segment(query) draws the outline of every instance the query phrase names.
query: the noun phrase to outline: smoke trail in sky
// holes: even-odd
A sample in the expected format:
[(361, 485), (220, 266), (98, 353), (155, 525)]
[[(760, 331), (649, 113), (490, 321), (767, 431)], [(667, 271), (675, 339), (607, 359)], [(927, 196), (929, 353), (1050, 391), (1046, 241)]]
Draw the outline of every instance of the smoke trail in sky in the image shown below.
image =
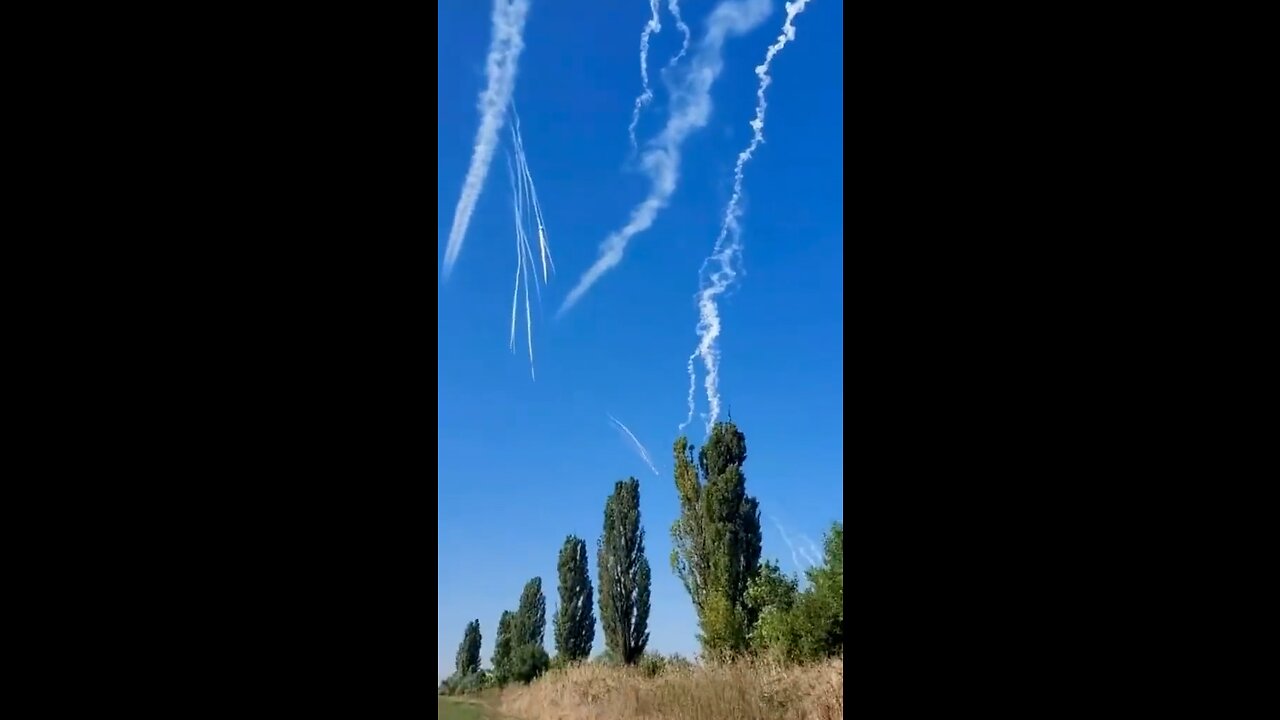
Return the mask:
[(470, 164), (457, 205), (445, 252), (443, 275), (447, 279), (461, 250), (473, 211), (483, 187), (498, 141), (498, 135), (504, 121), (504, 113), (513, 92), (519, 56), (524, 46), (522, 35), (529, 8), (529, 0), (494, 0), (492, 15), (492, 37), (486, 63), (487, 84), (479, 99), (480, 122)]
[(802, 574), (804, 569), (797, 551), (797, 547), (790, 538), (785, 528), (776, 517), (770, 516), (770, 518), (777, 528), (784, 542), (790, 550), (791, 555), (797, 574)]
[(649, 43), (651, 35), (660, 32), (659, 7), (658, 0), (649, 0), (651, 16), (642, 31), (640, 43), (640, 62), (643, 92), (635, 100), (632, 118), (628, 129), (630, 144), (633, 150), (637, 147), (636, 130), (640, 112), (651, 101), (653, 97), (649, 82), (648, 69), (648, 61)]
[(679, 0), (668, 0), (668, 8), (674, 19), (678, 29), (682, 34), (682, 45), (679, 53), (672, 58), (668, 63), (667, 67), (669, 68), (675, 65), (679, 60), (683, 58), (687, 51), (689, 46), (691, 36), (689, 27), (684, 22), (681, 15)]
[(648, 466), (655, 475), (660, 475), (651, 459), (647, 450), (630, 430), (620, 421), (615, 418), (611, 415), (606, 415), (610, 420), (628, 436), (634, 445), (642, 459)]
[(577, 303), (604, 274), (620, 263), (629, 241), (637, 234), (651, 227), (657, 215), (668, 203), (678, 184), (682, 144), (692, 132), (706, 126), (712, 109), (710, 89), (723, 68), (722, 49), (727, 36), (745, 34), (762, 23), (771, 10), (771, 0), (734, 0), (721, 3), (714, 8), (708, 20), (706, 33), (700, 42), (689, 67), (668, 83), (671, 94), (669, 118), (663, 131), (648, 143), (639, 163), (652, 182), (650, 193), (632, 212), (627, 224), (607, 237), (601, 244), (597, 260), (583, 275), (569, 294), (558, 312), (559, 317)]
[[(755, 68), (759, 81), (755, 116), (751, 123), (753, 136), (748, 146), (739, 155), (735, 166), (733, 189), (712, 254), (699, 270), (700, 290), (698, 294), (699, 320), (696, 330), (700, 340), (687, 365), (691, 385), (688, 397), (688, 415), (680, 430), (691, 422), (694, 410), (694, 357), (700, 357), (706, 372), (704, 382), (709, 408), (705, 417), (707, 434), (718, 418), (721, 402), (718, 388), (720, 352), (717, 341), (721, 331), (721, 321), (715, 299), (727, 290), (737, 276), (733, 263), (741, 251), (740, 205), (745, 167), (762, 141), (766, 106), (765, 91), (772, 81), (768, 73), (772, 60), (795, 35), (794, 18), (803, 11), (809, 0), (797, 0), (785, 3), (786, 15), (781, 35), (767, 50), (764, 62)], [(704, 280), (704, 274), (712, 260), (719, 268)]]

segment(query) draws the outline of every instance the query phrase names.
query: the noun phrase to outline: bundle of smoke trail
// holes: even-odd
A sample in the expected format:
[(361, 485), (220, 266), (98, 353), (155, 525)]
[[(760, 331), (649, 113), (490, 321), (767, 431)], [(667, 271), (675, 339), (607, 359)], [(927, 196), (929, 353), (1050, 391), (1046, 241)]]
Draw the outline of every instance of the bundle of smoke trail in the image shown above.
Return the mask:
[(529, 8), (529, 0), (494, 0), (492, 15), (492, 36), (486, 63), (487, 84), (479, 99), (480, 122), (470, 164), (457, 205), (445, 253), (443, 276), (447, 278), (461, 250), (473, 211), (484, 184), (498, 141), (498, 135), (504, 120), (504, 111), (510, 100), (515, 82), (518, 59), (524, 45), (522, 35)]
[(652, 34), (659, 33), (661, 29), (658, 0), (649, 0), (651, 17), (642, 30), (640, 45), (640, 62), (642, 81), (642, 94), (636, 98), (633, 111), (633, 115), (628, 129), (630, 144), (633, 152), (637, 146), (635, 131), (638, 123), (639, 115), (643, 107), (651, 101), (653, 96), (649, 83), (647, 60), (649, 48), (649, 41)]
[[(718, 418), (720, 407), (718, 380), (720, 352), (716, 342), (721, 332), (721, 322), (715, 298), (727, 290), (737, 275), (732, 263), (741, 250), (740, 205), (745, 166), (763, 140), (763, 129), (766, 106), (765, 93), (771, 81), (768, 71), (772, 60), (795, 35), (794, 18), (803, 11), (809, 0), (798, 0), (785, 3), (786, 15), (781, 35), (767, 50), (764, 62), (755, 68), (759, 81), (755, 116), (751, 123), (753, 136), (748, 146), (739, 155), (735, 166), (733, 191), (712, 253), (699, 270), (700, 290), (698, 294), (699, 320), (696, 330), (700, 340), (687, 365), (691, 385), (688, 400), (688, 415), (680, 430), (691, 422), (694, 410), (694, 357), (700, 357), (706, 372), (704, 383), (709, 407), (705, 419), (708, 434)], [(713, 260), (718, 268), (704, 281), (703, 274)]]
[[(528, 264), (532, 264), (532, 255), (530, 251), (524, 224), (525, 212), (523, 187), (516, 182), (516, 175), (508, 152), (508, 167), (513, 196), (513, 211), (516, 229), (516, 254), (517, 264), (513, 297), (511, 333), (509, 343), (510, 350), (514, 351), (516, 313), (520, 287), (523, 281), (526, 312), (526, 332), (530, 364), (531, 378), (535, 380), (532, 337), (530, 300), (528, 290), (529, 284), (527, 258)], [(536, 284), (537, 277), (535, 272), (533, 280)]]
[(647, 450), (630, 430), (620, 421), (607, 413), (607, 417), (630, 438), (642, 459), (648, 466), (655, 475), (660, 475), (651, 459)]
[(791, 555), (797, 574), (801, 574), (804, 569), (799, 556), (795, 545), (790, 538), (785, 528), (776, 517), (770, 516), (770, 518), (777, 528), (784, 542), (790, 550)]
[(682, 20), (679, 3), (679, 0), (668, 0), (668, 8), (674, 19), (678, 29), (683, 35), (681, 50), (667, 63), (667, 68), (673, 67), (686, 54), (690, 41), (690, 29)]
[(801, 546), (801, 551), (809, 561), (813, 567), (821, 566), (825, 561), (825, 553), (806, 535), (802, 533), (800, 537), (804, 545)]
[(551, 255), (545, 223), (525, 151), (522, 135), (520, 131), (520, 120), (513, 100), (511, 110), (514, 121), (512, 129), (512, 134), (518, 160), (531, 202), (538, 231), (539, 248), (542, 265), (544, 283), (548, 281), (548, 263), (551, 273), (555, 271), (554, 261)]
[(583, 275), (569, 294), (558, 312), (560, 317), (569, 309), (607, 272), (619, 263), (631, 238), (652, 226), (658, 213), (669, 201), (678, 183), (682, 144), (693, 131), (707, 125), (711, 110), (710, 88), (723, 69), (722, 48), (727, 36), (745, 34), (759, 25), (771, 11), (771, 0), (726, 0), (714, 8), (707, 22), (708, 27), (687, 70), (668, 83), (672, 95), (668, 121), (663, 131), (649, 143), (641, 159), (641, 166), (649, 177), (652, 185), (650, 193), (632, 212), (627, 224), (607, 237), (601, 244), (597, 260)]

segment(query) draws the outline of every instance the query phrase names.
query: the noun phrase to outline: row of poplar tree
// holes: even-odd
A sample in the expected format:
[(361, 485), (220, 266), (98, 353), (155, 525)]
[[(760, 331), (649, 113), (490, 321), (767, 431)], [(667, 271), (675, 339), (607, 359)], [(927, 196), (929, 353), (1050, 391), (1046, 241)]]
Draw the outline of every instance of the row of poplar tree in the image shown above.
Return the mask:
[[(796, 578), (786, 576), (775, 562), (762, 562), (759, 502), (747, 493), (744, 466), (747, 455), (745, 436), (732, 422), (716, 423), (706, 444), (697, 453), (683, 436), (674, 445), (675, 481), (681, 512), (671, 529), (673, 544), (671, 566), (691, 597), (699, 621), (699, 641), (704, 657), (713, 658), (750, 652), (771, 654), (790, 660), (808, 660), (843, 652), (843, 525), (837, 521), (824, 539), (824, 563), (807, 571), (808, 586), (802, 591)], [(635, 664), (643, 654), (649, 638), (650, 568), (645, 552), (645, 533), (641, 523), (639, 481), (630, 477), (617, 483), (605, 503), (603, 532), (597, 543), (598, 608), (608, 654), (622, 663)], [(559, 605), (552, 620), (557, 661), (572, 662), (587, 659), (593, 646), (596, 625), (586, 543), (572, 534), (565, 540), (558, 557)], [(505, 611), (499, 620), (493, 661), (493, 676), (500, 684), (511, 680), (528, 681), (546, 669), (551, 661), (543, 647), (546, 610), (541, 578), (535, 577), (525, 585), (516, 611)], [(481, 637), (478, 619), (468, 624), (458, 652), (455, 680), (479, 674)]]

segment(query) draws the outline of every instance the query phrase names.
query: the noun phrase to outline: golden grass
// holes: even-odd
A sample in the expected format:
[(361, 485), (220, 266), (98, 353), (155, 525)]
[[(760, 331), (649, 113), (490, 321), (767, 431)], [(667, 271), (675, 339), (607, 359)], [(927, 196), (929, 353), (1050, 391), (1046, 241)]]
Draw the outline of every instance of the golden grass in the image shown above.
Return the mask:
[(503, 690), (497, 707), (505, 714), (520, 720), (775, 720), (833, 720), (843, 717), (843, 660), (838, 658), (809, 666), (786, 666), (763, 661), (744, 661), (720, 665), (669, 669), (657, 677), (647, 677), (640, 669), (585, 665), (551, 672), (530, 685), (509, 687)]

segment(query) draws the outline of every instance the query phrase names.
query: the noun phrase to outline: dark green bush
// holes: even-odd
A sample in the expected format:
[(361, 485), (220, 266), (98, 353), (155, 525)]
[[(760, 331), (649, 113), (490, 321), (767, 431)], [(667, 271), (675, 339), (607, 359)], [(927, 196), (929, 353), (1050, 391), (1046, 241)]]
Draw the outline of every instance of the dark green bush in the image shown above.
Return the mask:
[(527, 684), (547, 671), (550, 665), (550, 659), (544, 648), (539, 645), (523, 645), (513, 651), (509, 664), (509, 679)]

